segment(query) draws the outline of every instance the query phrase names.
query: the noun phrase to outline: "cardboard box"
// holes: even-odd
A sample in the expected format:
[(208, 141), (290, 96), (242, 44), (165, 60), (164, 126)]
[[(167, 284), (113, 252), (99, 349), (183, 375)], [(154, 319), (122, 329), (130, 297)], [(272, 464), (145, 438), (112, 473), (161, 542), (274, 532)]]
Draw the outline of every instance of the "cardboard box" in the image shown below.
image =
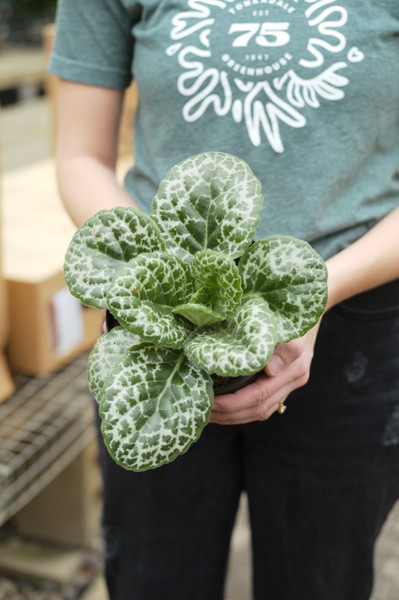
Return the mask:
[(103, 317), (102, 312), (92, 308), (83, 307), (77, 299), (71, 296), (66, 286), (62, 271), (38, 281), (18, 281), (11, 278), (7, 280), (10, 326), (11, 331), (8, 347), (8, 358), (12, 372), (21, 372), (32, 375), (43, 375), (57, 370), (83, 352), (91, 348), (100, 334)]
[(6, 300), (6, 289), (4, 280), (1, 271), (1, 252), (0, 255), (0, 404), (12, 395), (15, 390), (15, 386), (9, 370), (9, 367), (4, 353), (4, 349), (7, 343), (9, 331), (9, 327), (8, 304)]
[[(0, 245), (0, 403), (1, 403), (11, 396), (15, 389), (15, 386), (10, 374), (8, 366), (4, 353), (4, 349), (8, 340), (9, 330), (8, 307), (6, 296), (5, 282), (2, 273), (2, 262), (1, 243)], [(1, 239), (1, 218), (0, 220), (0, 241)]]
[(103, 317), (102, 311), (92, 308), (85, 308), (67, 290), (63, 274), (63, 266), (66, 249), (76, 229), (65, 212), (58, 194), (53, 159), (47, 159), (26, 167), (5, 173), (3, 179), (3, 252), (9, 316), (8, 358), (12, 372), (22, 372), (32, 375), (43, 375), (58, 369), (84, 351), (91, 348), (100, 334)]
[(0, 404), (6, 400), (14, 393), (15, 389), (15, 385), (11, 376), (8, 365), (5, 355), (1, 351), (0, 356)]

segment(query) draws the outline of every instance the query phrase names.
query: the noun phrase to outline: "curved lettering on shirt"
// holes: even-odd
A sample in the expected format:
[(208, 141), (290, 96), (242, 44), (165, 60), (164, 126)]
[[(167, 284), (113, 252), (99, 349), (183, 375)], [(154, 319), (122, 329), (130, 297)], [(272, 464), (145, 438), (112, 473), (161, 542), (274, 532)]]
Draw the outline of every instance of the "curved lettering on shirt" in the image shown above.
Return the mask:
[(182, 116), (187, 123), (199, 120), (210, 109), (220, 118), (232, 117), (234, 123), (244, 125), (249, 139), (254, 146), (259, 146), (266, 140), (277, 154), (284, 152), (284, 127), (301, 128), (308, 124), (309, 114), (305, 112), (308, 107), (313, 109), (321, 107), (324, 102), (341, 101), (345, 95), (344, 88), (350, 83), (347, 74), (341, 73), (350, 65), (364, 60), (363, 52), (356, 47), (348, 49), (345, 29), (349, 20), (349, 13), (339, 0), (186, 0), (187, 9), (173, 15), (170, 34), (171, 44), (166, 51), (168, 56), (175, 59), (180, 70), (176, 87), (183, 98)]

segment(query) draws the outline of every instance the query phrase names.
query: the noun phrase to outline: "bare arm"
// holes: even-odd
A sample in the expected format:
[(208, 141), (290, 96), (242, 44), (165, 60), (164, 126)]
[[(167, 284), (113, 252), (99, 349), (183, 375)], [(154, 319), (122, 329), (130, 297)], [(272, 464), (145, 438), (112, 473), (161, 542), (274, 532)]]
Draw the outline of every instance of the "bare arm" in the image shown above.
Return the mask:
[(99, 210), (111, 208), (115, 206), (134, 206), (133, 201), (126, 191), (118, 185), (115, 176), (115, 168), (117, 153), (119, 123), (123, 99), (123, 91), (92, 86), (60, 80), (58, 92), (58, 131), (56, 156), (58, 185), (64, 205), (74, 223), (79, 226)]
[[(221, 424), (235, 424), (267, 419), (276, 411), (280, 402), (284, 402), (292, 391), (306, 384), (309, 377), (312, 358), (319, 324), (302, 337), (285, 344), (278, 344), (273, 356), (264, 369), (265, 373), (254, 383), (234, 394), (227, 394), (216, 399), (217, 403), (211, 413), (211, 421)], [(345, 299), (383, 284), (399, 277), (399, 207), (383, 219), (365, 235), (353, 244), (327, 261), (329, 297), (326, 311)]]
[(366, 234), (353, 244), (326, 262), (329, 275), (329, 297), (327, 310), (336, 304), (352, 296), (376, 287), (399, 277), (399, 207), (390, 213)]

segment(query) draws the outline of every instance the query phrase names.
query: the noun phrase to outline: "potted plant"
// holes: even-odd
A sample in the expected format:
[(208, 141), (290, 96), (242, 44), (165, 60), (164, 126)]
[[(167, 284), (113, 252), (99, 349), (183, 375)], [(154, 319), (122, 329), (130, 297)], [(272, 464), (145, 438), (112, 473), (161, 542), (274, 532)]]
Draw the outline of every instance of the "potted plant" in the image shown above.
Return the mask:
[(189, 158), (172, 168), (161, 184), (154, 199), (150, 216), (131, 208), (116, 208), (99, 212), (78, 229), (66, 251), (65, 278), (71, 292), (85, 304), (110, 311), (119, 325), (99, 338), (90, 356), (88, 372), (90, 390), (98, 401), (105, 444), (114, 460), (127, 469), (139, 471), (157, 467), (173, 460), (197, 440), (208, 421), (214, 395), (212, 376), (233, 378), (252, 375), (263, 369), (277, 344), (303, 335), (318, 322), (327, 301), (327, 274), (324, 262), (308, 243), (289, 236), (276, 236), (253, 242), (263, 200), (259, 181), (245, 162), (229, 154), (209, 152)]

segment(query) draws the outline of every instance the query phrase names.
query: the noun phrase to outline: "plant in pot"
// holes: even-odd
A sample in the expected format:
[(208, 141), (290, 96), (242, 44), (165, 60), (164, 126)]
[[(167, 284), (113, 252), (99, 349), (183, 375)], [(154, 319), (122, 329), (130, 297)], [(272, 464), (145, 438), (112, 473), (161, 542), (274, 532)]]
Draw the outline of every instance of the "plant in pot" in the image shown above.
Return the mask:
[(126, 469), (140, 471), (158, 467), (173, 460), (197, 440), (208, 421), (218, 380), (232, 377), (243, 385), (243, 378), (259, 373), (272, 355), (276, 344), (304, 335), (320, 318), (327, 300), (327, 274), (324, 262), (308, 243), (289, 236), (276, 236), (253, 242), (263, 200), (259, 181), (245, 162), (231, 155), (218, 152), (207, 152), (187, 159), (173, 167), (161, 184), (154, 199), (150, 216), (131, 208), (117, 208), (100, 211), (77, 230), (66, 253), (65, 277), (70, 290), (83, 304), (107, 310), (117, 325), (100, 337), (90, 355), (88, 372), (89, 386), (99, 405), (104, 441), (112, 458)]

